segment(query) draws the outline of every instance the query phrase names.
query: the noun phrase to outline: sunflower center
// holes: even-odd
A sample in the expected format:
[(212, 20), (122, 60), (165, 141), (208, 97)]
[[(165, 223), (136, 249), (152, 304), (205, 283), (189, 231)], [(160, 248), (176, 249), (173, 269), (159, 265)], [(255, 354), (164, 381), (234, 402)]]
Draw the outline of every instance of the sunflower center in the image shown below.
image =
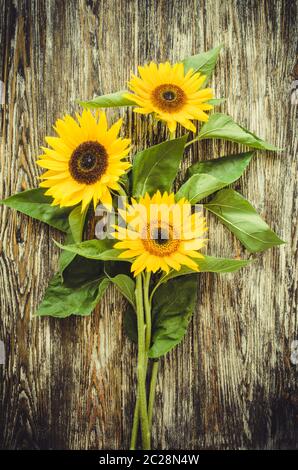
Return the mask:
[(84, 184), (93, 184), (101, 178), (105, 172), (108, 164), (108, 155), (104, 147), (99, 143), (95, 141), (86, 141), (79, 145), (72, 153), (69, 163), (69, 170), (72, 177), (78, 182)]
[(165, 245), (168, 243), (169, 239), (169, 234), (167, 229), (160, 227), (156, 227), (158, 228), (154, 228), (152, 232), (152, 239), (159, 245)]
[(86, 153), (88, 154), (83, 155), (81, 159), (81, 166), (84, 170), (88, 170), (93, 169), (96, 164), (96, 160), (97, 162), (96, 156), (90, 153), (91, 154)]
[(156, 256), (167, 256), (174, 252), (179, 248), (180, 240), (174, 238), (174, 233), (172, 225), (167, 225), (161, 226), (159, 225), (154, 227), (147, 226), (145, 231), (142, 240), (143, 245), (146, 251)]
[(163, 96), (163, 98), (167, 101), (172, 101), (176, 98), (176, 94), (173, 91), (169, 90), (167, 91), (165, 91), (162, 96)]
[(184, 92), (181, 88), (176, 85), (172, 84), (162, 84), (153, 90), (152, 95), (152, 99), (153, 103), (156, 107), (162, 111), (167, 112), (177, 112), (183, 107), (186, 102), (186, 96)]

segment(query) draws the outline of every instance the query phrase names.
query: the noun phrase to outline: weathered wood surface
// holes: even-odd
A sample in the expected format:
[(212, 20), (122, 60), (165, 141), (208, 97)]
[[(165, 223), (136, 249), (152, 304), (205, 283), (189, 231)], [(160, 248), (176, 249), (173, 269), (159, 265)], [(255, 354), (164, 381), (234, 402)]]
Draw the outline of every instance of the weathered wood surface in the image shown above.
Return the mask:
[[(5, 86), (5, 104), (1, 112), (1, 176), (3, 197), (26, 188), (36, 187), (40, 171), (34, 161), (55, 119), (78, 108), (74, 100), (123, 89), (131, 69), (149, 60), (176, 60), (223, 42), (224, 46), (213, 80), (217, 95), (229, 98), (222, 109), (248, 128), (285, 150), (280, 155), (259, 153), (242, 179), (236, 186), (254, 205), (288, 244), (260, 255), (255, 263), (239, 273), (222, 276), (202, 274), (199, 279), (198, 309), (183, 344), (165, 357), (159, 373), (153, 440), (155, 448), (219, 448), (293, 448), (297, 446), (297, 418), (298, 414), (297, 367), (290, 362), (291, 342), (297, 338), (297, 172), (295, 130), (295, 106), (291, 103), (290, 92), (296, 58), (297, 14), (294, 0), (251, 1), (191, 0), (120, 0), (114, 1), (2, 0), (0, 4), (1, 76)], [(5, 344), (7, 360), (5, 366), (0, 366), (0, 440), (2, 449), (26, 448), (83, 449), (124, 448), (128, 446), (134, 395), (135, 350), (123, 334), (122, 317), (124, 302), (114, 288), (110, 288), (96, 311), (89, 318), (49, 319), (30, 319), (57, 264), (58, 252), (51, 241), (58, 233), (7, 208), (2, 208), (1, 239), (1, 313), (0, 338)], [(126, 133), (131, 134), (136, 150), (165, 139), (164, 127), (159, 124), (148, 130), (146, 117), (135, 116), (130, 110), (110, 110), (109, 117), (125, 116)], [(209, 252), (216, 255), (247, 256), (237, 241), (219, 224), (210, 218)], [(205, 142), (188, 153), (186, 162), (238, 151), (238, 146), (221, 142)]]

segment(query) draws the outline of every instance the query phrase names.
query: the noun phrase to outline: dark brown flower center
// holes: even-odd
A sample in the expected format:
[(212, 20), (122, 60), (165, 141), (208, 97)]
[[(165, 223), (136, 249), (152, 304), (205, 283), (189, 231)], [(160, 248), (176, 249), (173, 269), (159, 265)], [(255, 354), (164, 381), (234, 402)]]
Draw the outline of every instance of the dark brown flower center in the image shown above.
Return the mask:
[(176, 99), (176, 95), (173, 91), (169, 90), (167, 91), (166, 91), (162, 94), (163, 98), (167, 101), (172, 101)]
[(151, 232), (151, 236), (154, 241), (159, 245), (164, 245), (168, 243), (169, 239), (169, 230), (167, 230), (161, 227), (155, 227)]
[(72, 177), (78, 182), (84, 184), (93, 184), (99, 180), (105, 172), (108, 164), (108, 156), (104, 147), (99, 143), (95, 141), (86, 141), (79, 145), (72, 153), (69, 163), (69, 170)]
[(163, 84), (154, 89), (152, 93), (152, 100), (155, 106), (162, 111), (167, 112), (177, 112), (183, 107), (186, 102), (186, 96), (183, 90), (179, 87), (173, 84)]
[(144, 234), (142, 241), (145, 250), (154, 255), (164, 257), (162, 256), (167, 256), (174, 252), (178, 249), (180, 244), (180, 240), (175, 238), (173, 228), (171, 225), (166, 225), (162, 226), (158, 225), (154, 227), (147, 226), (145, 229)]

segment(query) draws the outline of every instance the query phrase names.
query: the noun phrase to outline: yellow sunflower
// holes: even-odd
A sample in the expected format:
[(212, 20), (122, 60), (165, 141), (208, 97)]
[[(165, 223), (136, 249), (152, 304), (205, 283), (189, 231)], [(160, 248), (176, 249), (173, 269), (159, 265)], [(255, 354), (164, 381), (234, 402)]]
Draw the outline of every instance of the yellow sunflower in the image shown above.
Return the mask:
[(59, 137), (46, 137), (46, 143), (53, 148), (42, 147), (44, 154), (39, 157), (38, 164), (47, 170), (41, 177), (40, 187), (49, 188), (45, 194), (53, 197), (53, 205), (72, 206), (82, 202), (82, 212), (92, 200), (95, 208), (99, 200), (104, 205), (110, 206), (112, 202), (111, 190), (119, 191), (120, 187), (118, 181), (120, 177), (130, 167), (130, 163), (121, 160), (129, 154), (130, 139), (122, 139), (118, 137), (122, 122), (121, 118), (108, 129), (106, 116), (104, 112), (95, 118), (89, 110), (84, 110), (82, 115), (76, 115), (77, 121), (69, 115), (57, 120), (54, 128)]
[(157, 65), (152, 62), (148, 65), (138, 67), (140, 78), (133, 74), (128, 86), (132, 92), (124, 95), (127, 98), (135, 102), (139, 107), (134, 109), (134, 111), (142, 114), (156, 113), (158, 119), (165, 120), (171, 133), (175, 132), (177, 123), (194, 132), (197, 130), (190, 119), (198, 120), (203, 122), (208, 121), (208, 116), (205, 111), (213, 109), (213, 106), (207, 102), (213, 98), (213, 90), (210, 88), (201, 89), (201, 88), (207, 76), (195, 72), (191, 68), (185, 75), (183, 62), (172, 65), (168, 62)]
[(133, 198), (131, 204), (124, 210), (118, 209), (126, 224), (124, 228), (116, 224), (114, 237), (120, 240), (113, 246), (124, 251), (118, 255), (121, 259), (134, 259), (131, 270), (135, 276), (145, 270), (156, 273), (159, 269), (168, 273), (170, 269), (179, 271), (182, 264), (196, 271), (199, 271), (198, 264), (191, 258), (205, 258), (197, 251), (205, 246), (207, 241), (203, 236), (207, 229), (205, 219), (200, 211), (192, 214), (191, 205), (184, 197), (175, 203), (175, 195), (166, 192), (162, 195), (159, 191), (151, 197), (147, 194), (137, 202)]

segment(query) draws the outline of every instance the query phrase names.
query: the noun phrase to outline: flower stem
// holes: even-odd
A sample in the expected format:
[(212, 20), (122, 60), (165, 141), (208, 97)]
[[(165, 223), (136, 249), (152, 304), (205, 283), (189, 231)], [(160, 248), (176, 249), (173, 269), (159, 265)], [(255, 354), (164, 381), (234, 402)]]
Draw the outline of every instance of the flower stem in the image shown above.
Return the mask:
[[(145, 340), (145, 348), (147, 354), (151, 344), (151, 307), (149, 297), (149, 291), (151, 274), (149, 271), (144, 277), (144, 302), (146, 323)], [(130, 450), (135, 450), (138, 432), (139, 424), (139, 407), (140, 403), (139, 398), (139, 391), (138, 394), (134, 412), (132, 433), (131, 435)], [(146, 353), (145, 365), (144, 367), (145, 371), (145, 379), (146, 381), (148, 362), (148, 357)]]
[(139, 425), (139, 391), (137, 391), (137, 396), (134, 413), (133, 421), (133, 425), (132, 429), (130, 446), (130, 450), (134, 450), (136, 449), (136, 445), (138, 433)]
[(155, 394), (157, 379), (158, 370), (159, 362), (158, 360), (153, 361), (153, 362), (151, 374), (150, 389), (149, 395), (148, 412), (149, 428), (151, 429), (152, 424), (153, 410), (154, 406)]
[(185, 148), (198, 141), (198, 138), (196, 138), (190, 141), (185, 144)]
[(146, 381), (147, 353), (146, 349), (145, 336), (144, 309), (143, 311), (143, 297), (142, 274), (136, 276), (136, 289), (135, 293), (136, 297), (136, 303), (138, 330), (138, 363), (137, 367), (138, 383), (138, 396), (140, 420), (142, 437), (142, 444), (143, 450), (150, 450), (150, 434), (147, 410)]
[(144, 305), (145, 309), (146, 329), (146, 342), (145, 340), (146, 348), (146, 352), (148, 353), (151, 343), (151, 307), (149, 297), (149, 290), (150, 284), (151, 272), (147, 272), (144, 277)]
[(174, 132), (170, 132), (170, 135), (169, 140), (174, 140), (176, 137), (175, 133), (176, 135), (175, 130)]
[(127, 198), (127, 195), (125, 191), (121, 186), (120, 184), (119, 187), (117, 191), (118, 191), (119, 196), (126, 198)]

